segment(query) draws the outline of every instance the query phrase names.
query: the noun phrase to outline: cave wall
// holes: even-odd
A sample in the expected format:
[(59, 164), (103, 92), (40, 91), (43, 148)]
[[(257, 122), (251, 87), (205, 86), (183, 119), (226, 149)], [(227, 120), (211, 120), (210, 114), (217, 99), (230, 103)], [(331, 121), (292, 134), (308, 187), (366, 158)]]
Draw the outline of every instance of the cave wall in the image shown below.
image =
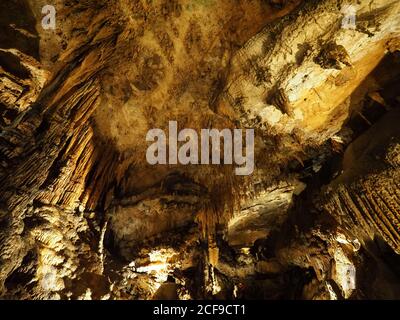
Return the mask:
[[(10, 0), (1, 4), (0, 69), (1, 150), (0, 179), (0, 296), (6, 298), (120, 299), (166, 297), (171, 288), (177, 298), (289, 298), (326, 299), (398, 296), (396, 270), (383, 271), (375, 276), (385, 284), (375, 293), (363, 287), (365, 278), (346, 275), (349, 269), (361, 274), (370, 265), (377, 270), (396, 261), (390, 250), (399, 251), (398, 150), (397, 107), (398, 74), (388, 66), (381, 68), (388, 79), (372, 74), (389, 55), (394, 66), (398, 58), (400, 2), (381, 0), (358, 4), (356, 30), (341, 28), (342, 9), (352, 1), (191, 1), (84, 1), (59, 0), (54, 2), (57, 12), (57, 30), (44, 30), (41, 25), (43, 1)], [(145, 160), (145, 134), (151, 128), (167, 129), (169, 120), (177, 120), (180, 128), (256, 128), (256, 170), (251, 177), (236, 177), (232, 167), (194, 166), (150, 166)], [(341, 172), (325, 182), (321, 173), (345, 150)], [(365, 119), (363, 112), (367, 103), (387, 114), (383, 119)], [(358, 132), (351, 125), (361, 118), (371, 129)], [(382, 237), (385, 249), (370, 244), (376, 237)], [(349, 282), (358, 281), (356, 291)]]

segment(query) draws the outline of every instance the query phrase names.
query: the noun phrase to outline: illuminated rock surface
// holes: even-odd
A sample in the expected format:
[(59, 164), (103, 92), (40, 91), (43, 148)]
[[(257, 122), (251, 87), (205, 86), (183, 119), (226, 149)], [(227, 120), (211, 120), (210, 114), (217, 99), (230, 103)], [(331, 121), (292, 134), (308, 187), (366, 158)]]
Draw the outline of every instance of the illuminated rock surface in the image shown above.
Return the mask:
[[(392, 0), (375, 0), (356, 5), (356, 29), (342, 28), (343, 8), (352, 1), (178, 0), (153, 1), (103, 0), (56, 0), (56, 30), (44, 30), (41, 24), (45, 0), (9, 0), (0, 2), (0, 295), (3, 299), (194, 299), (198, 298), (297, 299), (371, 299), (400, 298), (400, 130), (400, 2)], [(169, 121), (178, 121), (179, 129), (226, 128), (255, 128), (255, 172), (249, 177), (236, 176), (232, 165), (149, 165), (146, 161), (146, 133), (155, 127), (167, 131)]]

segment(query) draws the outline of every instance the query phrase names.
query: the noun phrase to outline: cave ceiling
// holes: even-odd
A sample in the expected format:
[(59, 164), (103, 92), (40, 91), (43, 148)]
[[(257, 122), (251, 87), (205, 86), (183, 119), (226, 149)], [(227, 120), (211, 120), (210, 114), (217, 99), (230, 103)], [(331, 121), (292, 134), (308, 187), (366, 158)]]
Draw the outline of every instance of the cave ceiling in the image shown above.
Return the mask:
[[(355, 1), (341, 0), (251, 0), (247, 1), (229, 0), (52, 0), (56, 15), (54, 28), (45, 28), (43, 7), (50, 5), (47, 0), (5, 0), (0, 5), (0, 298), (11, 299), (329, 299), (400, 298), (400, 128), (400, 1), (389, 0)], [(149, 145), (145, 135), (154, 128), (168, 133), (172, 121), (177, 123), (178, 129), (254, 130), (254, 170), (248, 175), (238, 175), (234, 164), (150, 164), (146, 157)], [(356, 11), (354, 27), (343, 27), (344, 10), (352, 7)]]

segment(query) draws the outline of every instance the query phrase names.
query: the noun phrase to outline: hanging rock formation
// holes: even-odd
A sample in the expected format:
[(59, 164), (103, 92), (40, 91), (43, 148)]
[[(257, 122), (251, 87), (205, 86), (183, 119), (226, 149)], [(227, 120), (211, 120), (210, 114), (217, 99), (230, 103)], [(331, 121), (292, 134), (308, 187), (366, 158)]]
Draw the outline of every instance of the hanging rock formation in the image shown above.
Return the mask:
[[(400, 298), (400, 184), (400, 132), (398, 128), (400, 100), (400, 2), (393, 0), (376, 0), (358, 3), (348, 0), (301, 1), (171, 0), (148, 1), (140, 0), (54, 0), (56, 29), (44, 29), (42, 8), (49, 3), (44, 0), (9, 0), (0, 2), (0, 298), (33, 299), (235, 299), (327, 299)], [(146, 160), (146, 132), (157, 127), (167, 132), (170, 121), (177, 121), (179, 129), (255, 129), (255, 170), (251, 176), (236, 176), (234, 165), (150, 165)], [(343, 28), (344, 11), (351, 4), (356, 11), (356, 28)]]

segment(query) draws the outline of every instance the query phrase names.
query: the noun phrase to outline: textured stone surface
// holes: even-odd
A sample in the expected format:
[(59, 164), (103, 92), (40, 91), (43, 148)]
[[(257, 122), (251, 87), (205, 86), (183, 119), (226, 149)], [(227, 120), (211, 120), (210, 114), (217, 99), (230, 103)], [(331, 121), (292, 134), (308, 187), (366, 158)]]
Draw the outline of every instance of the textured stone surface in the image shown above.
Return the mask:
[[(399, 216), (399, 121), (399, 1), (377, 0), (357, 5), (357, 30), (341, 29), (342, 9), (352, 1), (285, 1), (183, 0), (147, 1), (109, 0), (92, 1), (56, 0), (57, 30), (44, 30), (41, 25), (43, 0), (10, 0), (0, 3), (0, 275), (0, 297), (24, 299), (96, 299), (207, 298), (324, 299), (399, 298)], [(149, 166), (145, 159), (145, 134), (150, 128), (166, 129), (170, 120), (177, 120), (180, 128), (256, 128), (256, 172), (249, 178), (236, 177), (232, 166)]]

